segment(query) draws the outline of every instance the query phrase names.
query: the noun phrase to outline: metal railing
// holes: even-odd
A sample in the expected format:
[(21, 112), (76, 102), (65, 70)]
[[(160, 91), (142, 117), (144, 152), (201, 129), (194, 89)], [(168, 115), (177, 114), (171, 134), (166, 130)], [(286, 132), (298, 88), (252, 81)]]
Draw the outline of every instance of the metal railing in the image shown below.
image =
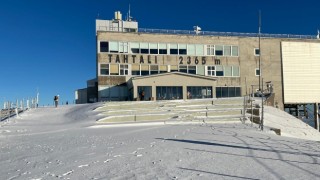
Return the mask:
[[(259, 34), (260, 33), (249, 33), (229, 32), (225, 32), (205, 31), (199, 31), (197, 34), (195, 31), (185, 30), (178, 30), (158, 29), (154, 29), (140, 28), (139, 27), (138, 32), (143, 33), (147, 33), (154, 34), (152, 33), (159, 34), (165, 34), (184, 35), (191, 35), (210, 36), (221, 36), (240, 37), (259, 37)], [(262, 33), (260, 36), (260, 37), (269, 38), (281, 38), (300, 39), (317, 39), (316, 35), (304, 35), (284, 34), (272, 34)]]

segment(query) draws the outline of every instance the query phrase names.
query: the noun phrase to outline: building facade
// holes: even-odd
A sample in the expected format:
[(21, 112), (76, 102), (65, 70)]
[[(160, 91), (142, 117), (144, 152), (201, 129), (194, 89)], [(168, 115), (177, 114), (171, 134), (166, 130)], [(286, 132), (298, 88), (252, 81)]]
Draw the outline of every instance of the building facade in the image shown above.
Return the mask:
[[(306, 36), (296, 36), (245, 34), (208, 32), (138, 29), (138, 23), (130, 20), (123, 21), (117, 13), (114, 20), (96, 20), (97, 65), (98, 101), (146, 100), (192, 99), (199, 98), (213, 98), (238, 97), (255, 92), (260, 89), (273, 95), (274, 100), (271, 105), (276, 105), (283, 110), (285, 104), (284, 97), (285, 91), (283, 81), (283, 71), (284, 66), (289, 67), (288, 63), (283, 64), (283, 55), (288, 53), (290, 49), (283, 53), (283, 45), (299, 43), (320, 45), (316, 37)], [(291, 61), (286, 55), (287, 61)]]

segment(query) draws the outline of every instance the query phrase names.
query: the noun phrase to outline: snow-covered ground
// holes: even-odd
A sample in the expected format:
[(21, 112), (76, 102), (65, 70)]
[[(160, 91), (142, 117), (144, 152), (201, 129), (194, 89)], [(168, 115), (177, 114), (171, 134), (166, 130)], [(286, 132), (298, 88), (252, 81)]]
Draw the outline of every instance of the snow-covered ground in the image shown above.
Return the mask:
[[(56, 108), (40, 108), (23, 113), (19, 118), (11, 118), (9, 122), (1, 122), (0, 133), (0, 179), (320, 179), (320, 135), (311, 127), (301, 123), (296, 119), (279, 110), (267, 106), (265, 116), (265, 132), (259, 131), (255, 125), (233, 121), (215, 123), (211, 121), (207, 123), (199, 121), (193, 124), (184, 122), (180, 123), (144, 123), (137, 126), (119, 124), (108, 126), (102, 125), (96, 121), (103, 118), (101, 112), (94, 110), (104, 105), (99, 104), (63, 106)], [(268, 130), (268, 127), (281, 128), (282, 136), (278, 136)], [(180, 118), (168, 122), (181, 122)], [(283, 136), (299, 137), (304, 139), (291, 138)]]

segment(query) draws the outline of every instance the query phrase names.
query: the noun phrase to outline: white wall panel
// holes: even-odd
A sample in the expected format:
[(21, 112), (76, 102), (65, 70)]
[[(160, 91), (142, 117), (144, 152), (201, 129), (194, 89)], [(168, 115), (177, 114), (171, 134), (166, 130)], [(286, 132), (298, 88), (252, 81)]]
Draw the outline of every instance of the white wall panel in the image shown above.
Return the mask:
[(320, 43), (298, 42), (281, 42), (282, 52), (283, 77), (284, 99), (284, 104), (297, 103), (305, 103), (320, 102)]

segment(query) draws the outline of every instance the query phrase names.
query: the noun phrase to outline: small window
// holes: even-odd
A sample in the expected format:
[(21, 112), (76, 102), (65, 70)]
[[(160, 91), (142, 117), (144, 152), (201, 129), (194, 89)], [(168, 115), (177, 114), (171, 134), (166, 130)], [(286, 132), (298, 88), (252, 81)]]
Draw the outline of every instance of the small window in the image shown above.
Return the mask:
[(131, 75), (141, 76), (140, 75), (140, 65), (136, 64), (132, 64), (131, 69)]
[(258, 68), (255, 69), (255, 74), (256, 76), (260, 76), (260, 69)]
[(259, 48), (255, 48), (254, 51), (254, 55), (256, 56), (260, 56), (260, 49)]
[(109, 52), (109, 43), (107, 42), (100, 42), (100, 52)]

